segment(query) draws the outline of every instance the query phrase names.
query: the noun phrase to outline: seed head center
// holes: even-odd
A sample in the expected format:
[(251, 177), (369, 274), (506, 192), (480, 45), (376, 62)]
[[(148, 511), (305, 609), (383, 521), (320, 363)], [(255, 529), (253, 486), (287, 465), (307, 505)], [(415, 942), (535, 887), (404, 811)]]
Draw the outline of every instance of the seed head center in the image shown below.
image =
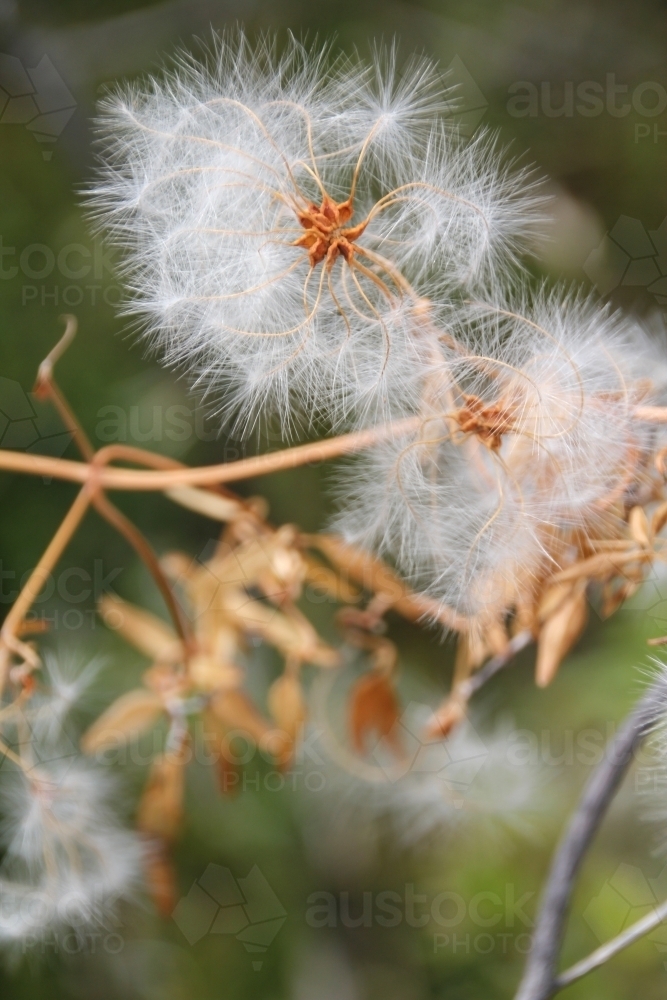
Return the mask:
[(354, 242), (363, 232), (367, 224), (366, 220), (354, 226), (346, 226), (353, 214), (352, 199), (337, 203), (326, 194), (320, 206), (311, 203), (307, 209), (298, 213), (298, 218), (305, 231), (293, 244), (307, 248), (311, 267), (326, 260), (326, 266), (330, 269), (339, 255), (349, 264), (355, 252)]

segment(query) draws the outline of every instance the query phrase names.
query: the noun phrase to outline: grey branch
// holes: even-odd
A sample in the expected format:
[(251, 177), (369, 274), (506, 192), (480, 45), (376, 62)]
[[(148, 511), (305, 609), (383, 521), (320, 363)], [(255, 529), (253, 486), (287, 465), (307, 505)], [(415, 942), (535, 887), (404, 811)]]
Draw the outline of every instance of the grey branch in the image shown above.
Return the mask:
[(655, 721), (657, 708), (665, 699), (665, 680), (661, 677), (648, 690), (609, 743), (604, 756), (587, 783), (576, 811), (555, 855), (544, 892), (527, 966), (515, 1000), (546, 1000), (559, 989), (556, 970), (571, 895), (575, 879), (585, 854), (630, 764), (635, 750)]
[(667, 900), (644, 917), (637, 921), (624, 931), (594, 951), (587, 957), (557, 976), (555, 983), (555, 989), (560, 990), (586, 975), (591, 971), (605, 963), (616, 954), (664, 922), (667, 918)]
[(504, 650), (490, 659), (486, 664), (460, 685), (458, 690), (465, 700), (469, 698), (474, 694), (492, 677), (511, 662), (516, 655), (534, 641), (534, 637), (530, 629), (518, 633), (511, 639)]

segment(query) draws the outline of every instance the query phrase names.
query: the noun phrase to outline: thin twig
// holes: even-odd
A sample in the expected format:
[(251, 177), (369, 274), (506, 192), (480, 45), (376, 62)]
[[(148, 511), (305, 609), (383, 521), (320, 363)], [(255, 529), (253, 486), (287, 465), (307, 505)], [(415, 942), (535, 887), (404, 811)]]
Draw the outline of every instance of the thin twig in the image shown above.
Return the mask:
[(10, 651), (20, 655), (35, 668), (39, 665), (39, 659), (30, 646), (20, 641), (17, 636), (25, 615), (33, 604), (65, 548), (81, 522), (91, 502), (91, 494), (88, 486), (83, 486), (65, 517), (4, 620), (0, 634), (0, 695), (4, 688), (10, 663)]
[[(194, 650), (194, 638), (188, 621), (177, 601), (170, 584), (160, 565), (158, 557), (140, 529), (107, 498), (102, 489), (97, 489), (92, 496), (92, 504), (97, 512), (132, 546), (151, 574), (164, 600), (175, 628), (186, 649)], [(95, 450), (84, 429), (57, 384), (53, 372), (55, 362), (70, 344), (76, 332), (76, 322), (70, 323), (73, 317), (67, 317), (68, 322), (65, 334), (39, 367), (34, 391), (41, 399), (49, 399), (54, 405), (67, 429), (72, 433), (74, 441), (85, 461), (99, 466)], [(169, 468), (182, 468), (182, 464), (166, 459)], [(144, 457), (151, 455), (147, 452), (141, 455), (141, 461), (145, 464), (153, 464)]]
[(667, 920), (667, 901), (666, 900), (650, 913), (634, 923), (628, 928), (559, 975), (556, 979), (554, 986), (559, 991), (605, 963), (616, 954), (644, 936)]
[[(99, 485), (101, 489), (153, 491), (162, 490), (184, 485), (203, 486), (242, 480), (298, 467), (310, 463), (329, 460), (365, 449), (384, 439), (407, 434), (419, 427), (421, 418), (411, 417), (371, 429), (353, 432), (321, 441), (284, 449), (280, 451), (213, 466), (161, 472), (152, 472), (121, 469), (106, 469), (99, 473)], [(73, 461), (4, 450), (0, 450), (0, 470), (53, 477), (83, 484), (92, 476), (88, 464)], [(634, 412), (637, 419), (653, 422), (667, 422), (667, 408), (655, 407), (640, 407)]]
[(655, 406), (639, 406), (635, 408), (634, 414), (635, 418), (643, 422), (656, 423), (663, 423), (667, 422), (667, 407)]
[(497, 673), (508, 665), (518, 653), (529, 645), (536, 638), (530, 630), (525, 630), (516, 634), (509, 642), (504, 650), (493, 657), (482, 667), (459, 685), (457, 691), (466, 701), (493, 677)]
[(161, 491), (183, 485), (204, 486), (242, 480), (298, 467), (310, 463), (328, 460), (365, 449), (384, 439), (408, 433), (419, 425), (419, 418), (411, 418), (368, 430), (354, 432), (325, 440), (297, 446), (272, 453), (206, 467), (158, 471), (105, 468), (94, 469), (87, 463), (4, 450), (0, 450), (0, 470), (52, 477), (83, 484), (93, 477), (99, 488), (117, 490)]
[(656, 713), (656, 703), (660, 697), (664, 697), (664, 681), (661, 677), (647, 692), (630, 714), (609, 744), (604, 757), (589, 779), (570, 824), (556, 852), (544, 892), (527, 966), (515, 1000), (547, 1000), (558, 989), (555, 969), (563, 938), (565, 921), (576, 876), (585, 855), (630, 764), (635, 750), (654, 722)]

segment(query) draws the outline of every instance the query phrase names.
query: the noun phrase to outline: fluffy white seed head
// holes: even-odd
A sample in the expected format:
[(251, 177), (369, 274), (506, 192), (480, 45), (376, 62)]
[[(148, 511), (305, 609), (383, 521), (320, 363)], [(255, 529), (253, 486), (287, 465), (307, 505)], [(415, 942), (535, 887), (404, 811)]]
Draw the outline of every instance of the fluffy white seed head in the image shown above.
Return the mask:
[(655, 446), (655, 430), (633, 417), (638, 404), (662, 402), (667, 384), (664, 346), (650, 340), (639, 326), (580, 296), (544, 291), (532, 302), (472, 303), (465, 331), (459, 327), (457, 341), (445, 342), (439, 362), (434, 361), (425, 377), (420, 426), (414, 433), (383, 442), (351, 465), (340, 487), (345, 504), (337, 525), (347, 536), (390, 555), (417, 585), (466, 614), (502, 614), (513, 604), (518, 590), (556, 565), (574, 529), (593, 535), (616, 524), (620, 502), (638, 502), (643, 485), (650, 477), (649, 459)]
[(67, 711), (75, 704), (95, 668), (82, 670), (76, 679), (72, 671), (50, 658), (46, 673), (53, 687), (34, 696), (24, 705), (4, 710), (1, 731), (3, 744), (15, 747), (17, 753), (4, 761), (0, 797), (0, 844), (4, 850), (0, 873), (0, 942), (17, 942), (29, 935), (49, 934), (68, 927), (83, 933), (86, 928), (108, 926), (117, 900), (134, 892), (139, 883), (142, 849), (138, 837), (121, 826), (117, 815), (118, 788), (110, 772), (79, 757), (64, 727)]
[(498, 274), (534, 221), (537, 199), (524, 173), (512, 171), (488, 137), (465, 145), (443, 118), (448, 100), (434, 66), (420, 59), (398, 74), (394, 52), (378, 52), (371, 65), (306, 48), (292, 39), (280, 57), (267, 39), (253, 49), (241, 33), (219, 38), (206, 64), (183, 57), (175, 70), (140, 87), (131, 86), (107, 100), (103, 109), (104, 167), (90, 198), (99, 223), (125, 252), (124, 269), (131, 297), (126, 309), (141, 316), (145, 331), (170, 363), (188, 365), (219, 402), (221, 412), (247, 431), (261, 412), (277, 411), (287, 432), (297, 411), (311, 420), (323, 411), (329, 419), (399, 413), (413, 399), (422, 332), (414, 313), (421, 297)]

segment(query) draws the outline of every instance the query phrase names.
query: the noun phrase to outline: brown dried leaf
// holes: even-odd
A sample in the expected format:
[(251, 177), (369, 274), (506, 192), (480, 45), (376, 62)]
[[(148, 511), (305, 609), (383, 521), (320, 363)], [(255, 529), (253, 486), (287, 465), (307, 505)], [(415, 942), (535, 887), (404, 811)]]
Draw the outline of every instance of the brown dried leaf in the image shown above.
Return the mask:
[(476, 624), (466, 633), (467, 654), (469, 665), (471, 671), (478, 669), (487, 659), (491, 652), (483, 628)]
[(182, 661), (184, 654), (183, 646), (173, 629), (160, 618), (117, 597), (106, 594), (101, 599), (98, 606), (102, 618), (109, 628), (119, 632), (127, 641), (153, 660), (174, 663)]
[(458, 636), (454, 666), (454, 684), (456, 685), (467, 679), (473, 671), (474, 667), (470, 655), (470, 646), (467, 633), (463, 633)]
[(360, 679), (354, 686), (350, 695), (349, 716), (350, 729), (353, 744), (358, 753), (364, 753), (367, 735), (374, 733), (387, 739), (396, 754), (400, 754), (400, 740), (398, 734), (398, 725), (400, 714), (400, 707), (392, 684), (385, 675), (373, 671)]
[(242, 683), (243, 673), (237, 665), (225, 661), (208, 654), (199, 654), (190, 658), (188, 666), (188, 675), (193, 685), (201, 691), (208, 692), (224, 688), (236, 688)]
[(604, 591), (601, 613), (603, 618), (609, 617), (627, 600), (636, 592), (639, 587), (639, 582), (628, 580), (613, 589), (610, 587)]
[(198, 488), (184, 486), (165, 490), (165, 495), (170, 499), (181, 506), (217, 521), (226, 522), (232, 521), (244, 513), (244, 507), (241, 502), (229, 497)]
[(667, 522), (667, 502), (664, 502), (657, 507), (652, 516), (651, 523), (651, 529), (654, 535), (658, 535)]
[(306, 579), (315, 591), (323, 593), (334, 600), (341, 603), (354, 603), (360, 599), (360, 591), (354, 587), (341, 575), (311, 556), (306, 555), (304, 559), (306, 564)]
[(536, 685), (545, 688), (553, 679), (562, 660), (582, 633), (587, 621), (588, 611), (585, 586), (579, 586), (560, 606), (542, 626), (538, 640), (536, 670)]
[(167, 845), (158, 838), (147, 837), (144, 855), (144, 871), (147, 885), (152, 900), (159, 914), (166, 918), (172, 915), (176, 902), (176, 877), (173, 865), (169, 856)]
[(253, 599), (243, 590), (229, 587), (219, 594), (219, 607), (244, 631), (257, 634), (276, 647), (287, 657), (323, 667), (337, 666), (340, 661), (340, 654), (336, 650), (322, 642), (312, 625), (294, 609), (279, 610), (259, 600)]
[(494, 619), (489, 622), (484, 624), (484, 639), (492, 655), (502, 655), (505, 651), (509, 642), (509, 637), (506, 629), (504, 625), (501, 621)]
[(465, 620), (450, 609), (423, 595), (414, 595), (390, 568), (380, 560), (364, 551), (346, 543), (336, 535), (328, 534), (303, 536), (308, 545), (321, 551), (332, 564), (342, 570), (344, 574), (365, 589), (386, 596), (389, 606), (408, 620), (417, 621), (426, 618), (437, 620), (457, 630), (464, 628), (466, 624)]
[(306, 716), (306, 705), (301, 685), (297, 676), (293, 673), (285, 673), (272, 684), (268, 694), (269, 709), (279, 728), (275, 742), (274, 753), (281, 767), (287, 767), (290, 763), (293, 755), (295, 743), (301, 732)]
[(546, 588), (541, 597), (538, 609), (538, 618), (539, 622), (544, 622), (553, 615), (572, 592), (574, 585), (572, 582), (564, 582), (555, 584)]
[(424, 738), (428, 740), (443, 739), (465, 718), (465, 706), (459, 697), (452, 695), (447, 697), (434, 713), (424, 730)]
[(272, 726), (260, 713), (244, 691), (232, 689), (216, 692), (211, 696), (210, 707), (211, 711), (222, 724), (226, 731), (234, 731), (245, 734), (256, 744), (265, 744), (268, 734), (272, 732)]
[(646, 513), (641, 506), (634, 506), (631, 510), (628, 519), (628, 524), (631, 536), (642, 548), (650, 548), (652, 543), (651, 535), (651, 531)]
[(639, 561), (645, 561), (650, 558), (650, 554), (636, 549), (628, 552), (608, 553), (599, 553), (587, 559), (579, 561), (566, 569), (557, 573), (551, 578), (550, 583), (560, 583), (583, 579), (602, 578), (619, 573), (623, 567), (632, 562)]
[(137, 819), (137, 827), (140, 831), (168, 842), (174, 840), (180, 830), (182, 820), (187, 741), (183, 741), (179, 749), (167, 751), (153, 760), (147, 783), (138, 806)]
[(286, 733), (289, 739), (294, 741), (302, 728), (307, 713), (303, 691), (299, 678), (292, 673), (285, 673), (274, 681), (268, 692), (268, 704), (271, 715), (281, 730)]
[(165, 711), (163, 699), (157, 693), (142, 688), (128, 692), (117, 699), (89, 728), (81, 739), (81, 748), (84, 753), (92, 754), (108, 748), (126, 744), (134, 738), (154, 726)]
[(203, 714), (205, 729), (205, 740), (213, 739), (214, 747), (214, 752), (217, 756), (215, 762), (219, 791), (225, 795), (233, 795), (238, 791), (239, 783), (239, 767), (232, 757), (228, 740), (228, 731), (216, 714), (208, 707)]
[(297, 590), (305, 576), (305, 564), (300, 552), (295, 548), (296, 532), (292, 526), (285, 525), (271, 535), (254, 536), (236, 547), (223, 546), (218, 554), (205, 565), (193, 585), (195, 589), (200, 586), (209, 591), (218, 587), (235, 586), (254, 586), (268, 574), (275, 582), (274, 589), (282, 590), (287, 589)]

